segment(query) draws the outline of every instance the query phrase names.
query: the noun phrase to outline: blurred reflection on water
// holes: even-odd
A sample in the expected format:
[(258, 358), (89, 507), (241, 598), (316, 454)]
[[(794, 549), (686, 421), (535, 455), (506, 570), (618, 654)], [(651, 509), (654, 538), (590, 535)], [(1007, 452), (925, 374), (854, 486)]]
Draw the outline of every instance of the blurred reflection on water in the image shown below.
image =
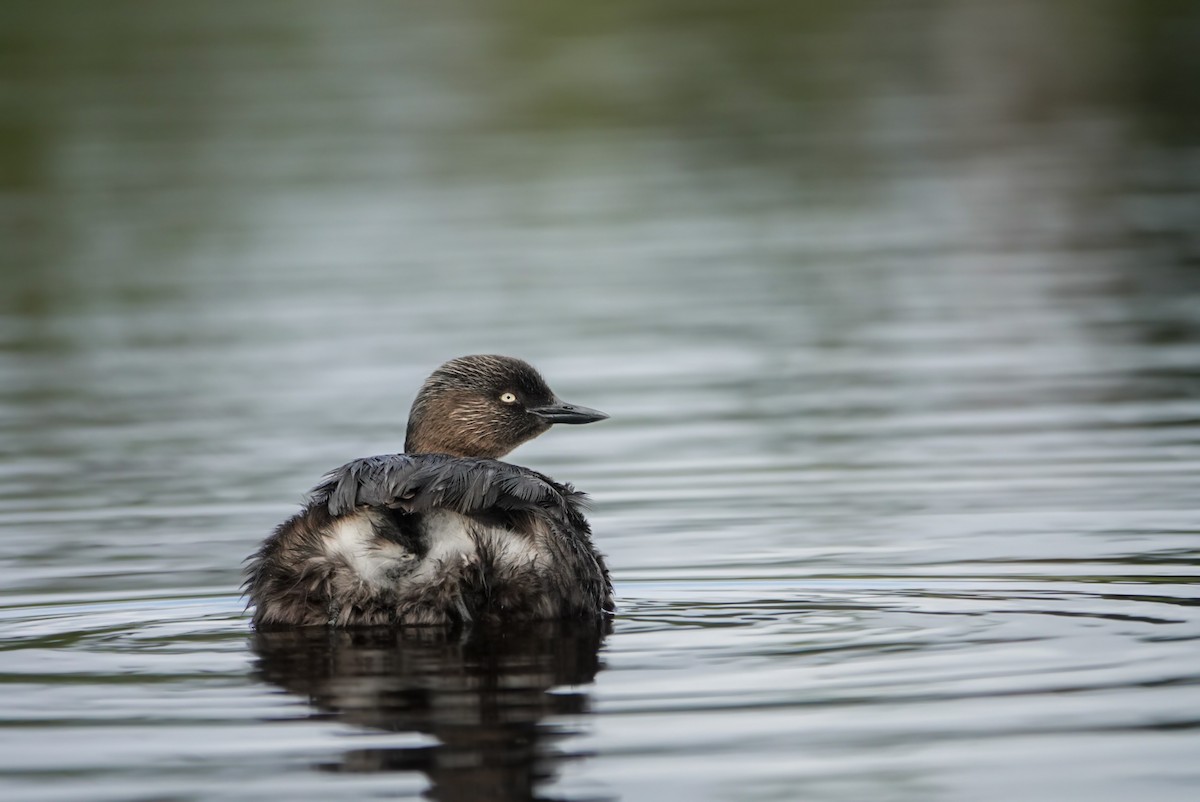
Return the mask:
[(586, 696), (578, 688), (592, 682), (599, 667), (600, 632), (548, 623), (515, 632), (448, 633), (437, 627), (405, 631), (383, 630), (338, 631), (308, 630), (257, 633), (252, 641), (262, 678), (304, 698), (322, 714), (333, 714), (354, 726), (389, 732), (428, 735), (433, 740), (346, 752), (336, 763), (319, 766), (328, 771), (377, 772), (420, 771), (428, 776), (436, 799), (537, 799), (537, 786), (555, 777), (556, 764), (578, 757), (553, 746), (577, 731), (567, 727), (545, 725), (546, 717), (579, 717), (586, 713)]
[[(0, 5), (0, 767), (5, 799), (291, 798), (416, 795), (652, 799), (1189, 799), (1196, 794), (1200, 443), (1200, 12), (1186, 2), (620, 2), (597, 5), (264, 2), (240, 5), (78, 1)], [(400, 448), (411, 393), (434, 364), (477, 350), (531, 359), (563, 394), (614, 413), (605, 425), (536, 441), (513, 456), (593, 493), (596, 536), (614, 569), (622, 610), (605, 645), (515, 631), (488, 646), (367, 633), (250, 637), (235, 594), (240, 561), (323, 471), (352, 457)]]

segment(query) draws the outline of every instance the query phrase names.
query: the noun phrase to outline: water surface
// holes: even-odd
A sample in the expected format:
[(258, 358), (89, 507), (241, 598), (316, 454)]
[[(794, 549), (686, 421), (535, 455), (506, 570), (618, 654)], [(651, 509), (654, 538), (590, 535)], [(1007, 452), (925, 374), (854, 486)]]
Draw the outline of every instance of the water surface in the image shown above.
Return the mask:
[[(1200, 606), (1200, 149), (1194, 99), (1195, 17), (1150, 15), (1141, 4), (751, 3), (751, 10), (631, 3), (557, 13), (516, 4), (265, 3), (233, 8), (131, 2), (11, 4), (0, 13), (0, 236), (0, 782), (5, 800), (436, 798), (446, 799), (1191, 800), (1200, 786)], [(356, 456), (400, 449), (411, 395), (435, 364), (480, 350), (531, 359), (563, 396), (611, 413), (605, 424), (553, 431), (512, 456), (592, 493), (595, 536), (614, 571), (620, 607), (610, 635), (536, 627), (497, 633), (252, 633), (238, 593), (241, 561), (326, 470)]]

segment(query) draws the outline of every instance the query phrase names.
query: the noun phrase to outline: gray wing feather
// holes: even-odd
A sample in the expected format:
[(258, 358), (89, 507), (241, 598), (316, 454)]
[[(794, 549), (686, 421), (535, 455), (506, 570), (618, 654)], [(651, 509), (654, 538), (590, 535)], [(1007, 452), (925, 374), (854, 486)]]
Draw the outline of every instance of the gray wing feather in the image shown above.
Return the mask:
[(313, 503), (327, 505), (329, 513), (334, 516), (346, 514), (361, 506), (393, 507), (416, 513), (448, 508), (464, 514), (482, 513), (496, 508), (508, 511), (526, 510), (561, 515), (574, 520), (584, 497), (568, 485), (561, 485), (534, 471), (497, 460), (453, 457), (445, 455), (414, 455), (395, 454), (370, 457), (353, 461), (329, 473), (312, 493)]

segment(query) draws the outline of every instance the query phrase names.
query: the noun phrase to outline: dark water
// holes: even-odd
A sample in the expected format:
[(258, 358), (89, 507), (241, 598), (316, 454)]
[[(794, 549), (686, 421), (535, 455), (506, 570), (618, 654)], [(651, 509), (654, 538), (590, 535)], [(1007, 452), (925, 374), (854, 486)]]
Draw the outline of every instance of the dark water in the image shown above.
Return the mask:
[[(0, 10), (0, 788), (4, 800), (345, 799), (429, 795), (442, 799), (1186, 800), (1200, 792), (1200, 74), (1200, 19), (1191, 3), (618, 3), (550, 8), (515, 3), (6, 3)], [(252, 633), (238, 597), (240, 562), (325, 470), (355, 456), (399, 449), (411, 393), (440, 360), (482, 350), (531, 359), (562, 395), (611, 412), (609, 423), (550, 433), (513, 457), (593, 493), (596, 536), (614, 569), (621, 610), (608, 637), (546, 626), (463, 638), (434, 632)]]

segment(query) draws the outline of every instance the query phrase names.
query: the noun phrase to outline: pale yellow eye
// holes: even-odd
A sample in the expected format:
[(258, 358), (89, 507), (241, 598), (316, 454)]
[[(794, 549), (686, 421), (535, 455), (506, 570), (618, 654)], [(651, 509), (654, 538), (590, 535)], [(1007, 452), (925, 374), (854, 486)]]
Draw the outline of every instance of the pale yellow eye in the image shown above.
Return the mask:
[(500, 395), (500, 399), (503, 403), (508, 404), (515, 403), (517, 399), (514, 393), (510, 392), (506, 392)]

